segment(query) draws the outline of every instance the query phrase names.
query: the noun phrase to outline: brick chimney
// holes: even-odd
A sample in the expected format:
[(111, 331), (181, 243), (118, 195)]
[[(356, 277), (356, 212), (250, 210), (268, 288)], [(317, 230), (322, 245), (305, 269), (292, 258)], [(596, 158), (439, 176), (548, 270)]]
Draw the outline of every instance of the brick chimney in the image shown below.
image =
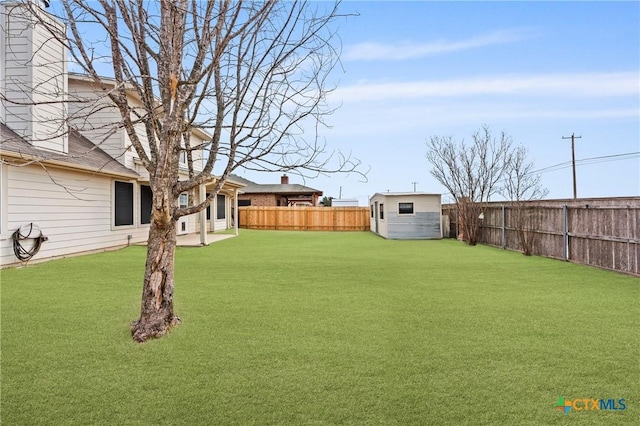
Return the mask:
[(289, 183), (289, 177), (285, 174), (284, 173), (281, 177), (281, 184), (284, 185), (288, 185)]

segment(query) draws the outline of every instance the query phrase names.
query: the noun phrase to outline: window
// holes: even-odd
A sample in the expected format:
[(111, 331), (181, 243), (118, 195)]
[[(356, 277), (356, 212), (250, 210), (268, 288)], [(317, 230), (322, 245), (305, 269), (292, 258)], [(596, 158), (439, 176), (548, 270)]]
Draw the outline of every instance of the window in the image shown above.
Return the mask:
[(226, 215), (225, 196), (223, 195), (218, 194), (217, 197), (217, 207), (216, 218), (219, 219), (225, 219)]
[[(211, 218), (211, 203), (206, 209), (206, 220), (210, 220)], [(206, 196), (208, 197), (212, 194), (207, 193)]]
[(384, 219), (384, 205), (382, 202), (380, 205), (380, 211), (379, 216), (380, 214), (380, 219)]
[(115, 226), (120, 226), (133, 225), (133, 204), (133, 183), (115, 181), (114, 193), (115, 205)]
[(374, 206), (372, 205), (370, 205), (370, 215), (372, 219), (374, 216)]
[(188, 194), (186, 193), (181, 193), (179, 197), (179, 206), (180, 208), (184, 208), (188, 207)]
[(399, 203), (398, 206), (398, 213), (401, 214), (413, 214), (414, 212), (414, 204), (412, 203)]
[(148, 224), (150, 223), (152, 207), (152, 193), (151, 189), (149, 185), (140, 185), (140, 224)]
[(248, 200), (238, 200), (238, 207), (249, 206), (251, 206), (251, 201), (250, 199)]
[(187, 162), (187, 154), (185, 149), (183, 148), (185, 147), (181, 147), (181, 150), (179, 156), (179, 162), (181, 166), (186, 166)]

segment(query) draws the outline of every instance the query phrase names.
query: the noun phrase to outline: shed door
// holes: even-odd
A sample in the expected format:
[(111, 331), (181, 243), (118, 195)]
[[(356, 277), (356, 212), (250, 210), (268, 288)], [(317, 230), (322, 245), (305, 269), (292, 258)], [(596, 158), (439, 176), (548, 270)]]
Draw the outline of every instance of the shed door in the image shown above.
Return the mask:
[(378, 234), (379, 234), (379, 205), (378, 201), (375, 201), (374, 204), (375, 208), (374, 206), (375, 227), (375, 233)]

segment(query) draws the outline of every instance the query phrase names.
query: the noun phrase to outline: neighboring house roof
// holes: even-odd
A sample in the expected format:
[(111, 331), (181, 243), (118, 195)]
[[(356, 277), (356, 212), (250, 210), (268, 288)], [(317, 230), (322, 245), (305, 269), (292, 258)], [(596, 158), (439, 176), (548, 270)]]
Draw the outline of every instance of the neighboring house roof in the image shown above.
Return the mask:
[(282, 194), (322, 194), (322, 191), (298, 184), (257, 184), (249, 184), (242, 190), (244, 194), (257, 193)]
[(126, 167), (113, 158), (76, 131), (72, 130), (69, 134), (68, 143), (68, 154), (44, 150), (33, 146), (4, 124), (0, 122), (0, 153), (4, 156), (30, 161), (39, 161), (49, 164), (95, 172), (107, 175), (112, 175), (136, 178), (140, 176), (137, 172)]
[(244, 186), (251, 185), (256, 185), (256, 183), (254, 182), (234, 174), (230, 174), (229, 177), (229, 179), (235, 182), (243, 184)]
[(310, 194), (322, 194), (323, 191), (298, 184), (259, 184), (231, 173), (229, 177), (236, 182), (242, 183), (246, 186), (242, 189), (242, 194), (293, 194), (297, 195)]

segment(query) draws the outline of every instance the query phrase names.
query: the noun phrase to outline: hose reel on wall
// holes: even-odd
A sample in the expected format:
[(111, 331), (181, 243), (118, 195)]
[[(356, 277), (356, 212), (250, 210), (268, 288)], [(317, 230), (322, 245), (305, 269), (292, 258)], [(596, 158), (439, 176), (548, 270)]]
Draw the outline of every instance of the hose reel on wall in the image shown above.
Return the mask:
[(12, 234), (13, 248), (15, 256), (22, 261), (27, 261), (37, 254), (43, 242), (48, 241), (48, 237), (44, 236), (39, 226), (33, 223), (29, 223), (21, 226)]

